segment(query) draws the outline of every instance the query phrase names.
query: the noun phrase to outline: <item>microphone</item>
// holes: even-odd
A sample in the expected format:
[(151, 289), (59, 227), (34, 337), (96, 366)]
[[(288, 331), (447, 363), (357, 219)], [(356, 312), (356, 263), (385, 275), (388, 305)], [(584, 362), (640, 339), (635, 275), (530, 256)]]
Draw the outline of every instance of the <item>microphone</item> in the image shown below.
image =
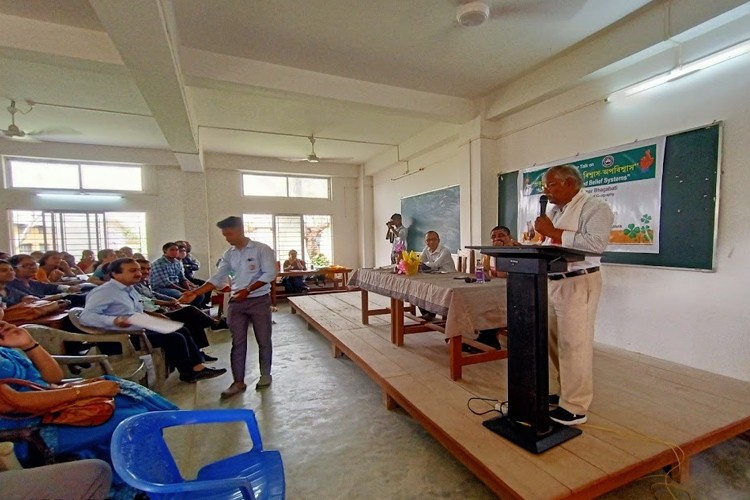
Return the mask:
[(546, 209), (548, 202), (548, 198), (546, 195), (542, 195), (539, 200), (540, 208), (539, 217), (544, 217), (546, 214)]

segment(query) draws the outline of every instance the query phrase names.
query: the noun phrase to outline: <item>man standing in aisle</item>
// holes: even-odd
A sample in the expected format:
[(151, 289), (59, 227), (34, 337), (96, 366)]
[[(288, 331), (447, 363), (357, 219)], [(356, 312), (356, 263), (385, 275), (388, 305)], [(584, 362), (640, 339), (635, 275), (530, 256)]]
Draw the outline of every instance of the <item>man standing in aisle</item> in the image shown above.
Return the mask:
[[(602, 285), (602, 278), (599, 272), (600, 257), (587, 257), (584, 261), (568, 263), (568, 272), (550, 274), (548, 284), (549, 358), (556, 371), (556, 382), (560, 390), (558, 397), (550, 396), (550, 404), (560, 405), (550, 412), (550, 419), (564, 425), (575, 425), (587, 422), (586, 414), (593, 398), (593, 347), (595, 318)], [(555, 205), (548, 213), (536, 219), (534, 229), (545, 237), (543, 244), (556, 245), (601, 254), (607, 247), (614, 217), (611, 209), (603, 199), (591, 196), (582, 190), (583, 180), (575, 166), (564, 165), (550, 168), (543, 176), (543, 187), (550, 203)]]
[(221, 398), (228, 398), (245, 391), (247, 387), (244, 381), (246, 359), (248, 326), (252, 323), (259, 350), (260, 378), (256, 385), (257, 390), (271, 385), (272, 344), (271, 339), (272, 325), (270, 287), (277, 274), (275, 252), (267, 245), (252, 240), (244, 235), (243, 223), (241, 217), (231, 216), (217, 223), (230, 247), (222, 256), (216, 273), (203, 285), (193, 290), (186, 291), (178, 300), (183, 303), (191, 303), (197, 296), (224, 285), (230, 272), (234, 273), (231, 282), (231, 296), (228, 307), (227, 318), (232, 336), (231, 363), (234, 380), (230, 387), (221, 394)]

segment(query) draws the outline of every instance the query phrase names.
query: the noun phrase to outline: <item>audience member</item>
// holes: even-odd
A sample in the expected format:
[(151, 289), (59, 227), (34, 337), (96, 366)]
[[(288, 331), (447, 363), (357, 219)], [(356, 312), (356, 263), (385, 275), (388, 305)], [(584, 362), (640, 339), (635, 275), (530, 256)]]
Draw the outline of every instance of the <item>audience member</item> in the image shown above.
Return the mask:
[[(209, 342), (204, 328), (219, 329), (228, 328), (224, 320), (215, 320), (199, 309), (191, 305), (182, 305), (174, 298), (154, 292), (150, 286), (149, 279), (152, 264), (146, 259), (137, 260), (141, 273), (141, 281), (133, 287), (141, 297), (145, 312), (163, 314), (168, 318), (185, 324), (197, 346), (201, 349), (209, 346)], [(218, 359), (203, 353), (204, 362), (212, 362)]]
[(62, 259), (61, 264), (67, 264), (67, 267), (70, 272), (72, 276), (78, 277), (83, 274), (86, 274), (76, 265), (75, 258), (72, 254), (66, 252), (61, 252), (60, 255)]
[[(151, 411), (170, 410), (178, 409), (175, 405), (157, 394), (135, 383), (108, 376), (84, 384), (60, 385), (63, 375), (61, 368), (45, 349), (24, 329), (5, 322), (0, 311), (0, 379), (17, 378), (55, 389), (47, 391), (28, 391), (26, 387), (14, 384), (0, 384), (0, 414), (26, 413), (19, 409), (32, 407), (44, 410), (75, 402), (81, 398), (106, 396), (115, 398), (115, 410), (111, 418), (103, 424), (85, 427), (49, 424), (45, 425), (41, 436), (54, 453), (98, 458), (111, 464), (110, 443), (113, 431), (121, 421), (130, 416)], [(27, 417), (20, 416), (16, 418), (0, 418), (0, 429), (21, 428), (40, 424), (41, 416)], [(116, 491), (129, 488), (116, 475), (113, 479)], [(22, 465), (26, 465), (29, 457), (19, 450), (18, 458)], [(58, 490), (54, 497), (67, 496), (69, 491)]]
[[(301, 276), (286, 276), (282, 278), (282, 283), (287, 293), (306, 293), (309, 289), (305, 284), (304, 278)], [(283, 266), (284, 272), (297, 271), (303, 271), (307, 269), (306, 263), (302, 260), (297, 258), (297, 251), (293, 249), (288, 252), (288, 259), (284, 261)]]
[(61, 498), (60, 492), (65, 492), (66, 498), (98, 500), (107, 499), (112, 481), (112, 469), (106, 462), (96, 459), (85, 459), (79, 461), (59, 463), (26, 469), (8, 470), (0, 473), (0, 485), (2, 485), (2, 492), (4, 500), (17, 500)]
[(44, 253), (44, 252), (38, 250), (37, 251), (33, 251), (29, 254), (37, 263), (43, 257)]
[(202, 285), (206, 281), (195, 278), (194, 274), (200, 269), (200, 262), (192, 256), (192, 247), (189, 241), (183, 240), (179, 240), (175, 242), (178, 246), (180, 253), (179, 257), (183, 265), (185, 277), (196, 285)]
[(134, 258), (134, 256), (132, 248), (128, 246), (124, 246), (119, 249), (120, 254), (124, 257), (129, 258)]
[(81, 259), (76, 266), (81, 270), (83, 274), (88, 274), (93, 272), (96, 261), (92, 250), (83, 250)]
[(98, 259), (94, 266), (93, 274), (89, 277), (88, 282), (97, 285), (103, 285), (108, 279), (102, 266), (116, 260), (116, 255), (113, 249), (104, 249), (97, 252), (97, 257)]
[(68, 307), (70, 303), (64, 300), (52, 301), (42, 301), (33, 296), (24, 294), (16, 289), (7, 286), (15, 279), (15, 273), (11, 264), (7, 261), (0, 261), (0, 308), (6, 309), (7, 320), (15, 322), (26, 322), (34, 320), (44, 316), (58, 312)]
[(245, 374), (248, 329), (251, 322), (259, 350), (260, 378), (256, 385), (256, 389), (262, 389), (271, 385), (272, 345), (272, 320), (270, 291), (271, 283), (276, 277), (276, 257), (274, 251), (267, 245), (252, 240), (245, 236), (241, 217), (231, 216), (217, 223), (230, 247), (223, 255), (217, 271), (206, 283), (197, 289), (185, 292), (180, 299), (181, 303), (192, 302), (199, 294), (209, 292), (218, 287), (223, 287), (230, 272), (234, 273), (231, 283), (232, 295), (230, 299), (227, 313), (229, 326), (232, 336), (231, 361), (233, 381), (230, 387), (221, 394), (221, 398), (228, 398), (246, 391)]
[[(129, 322), (129, 318), (135, 314), (144, 312), (140, 297), (133, 287), (141, 281), (140, 266), (132, 259), (122, 258), (109, 263), (111, 279), (90, 292), (80, 318), (82, 324), (98, 328), (131, 330), (138, 328)], [(147, 335), (153, 346), (163, 348), (168, 364), (175, 367), (180, 372), (180, 380), (189, 382), (216, 377), (226, 372), (226, 369), (213, 369), (203, 366), (203, 355), (184, 326), (173, 333), (159, 333), (147, 331)]]
[[(163, 253), (162, 257), (152, 262), (151, 279), (151, 285), (156, 292), (175, 298), (179, 298), (184, 292), (196, 288), (195, 285), (185, 278), (182, 262), (179, 259), (179, 247), (173, 242), (167, 242), (162, 247)], [(206, 302), (204, 295), (198, 295), (191, 304), (201, 308)]]
[(79, 293), (81, 289), (80, 285), (69, 286), (60, 284), (44, 283), (34, 279), (37, 269), (37, 263), (33, 261), (29, 255), (23, 254), (19, 254), (11, 257), (9, 263), (13, 266), (15, 273), (15, 279), (7, 284), (8, 288), (12, 288), (24, 295), (30, 296), (49, 301), (66, 300), (70, 301), (72, 306), (81, 307), (85, 304), (85, 293)]
[(36, 280), (45, 283), (58, 282), (62, 280), (62, 278), (68, 275), (61, 267), (62, 261), (60, 253), (56, 251), (48, 251), (43, 254), (42, 258), (38, 260), (39, 266), (36, 275)]

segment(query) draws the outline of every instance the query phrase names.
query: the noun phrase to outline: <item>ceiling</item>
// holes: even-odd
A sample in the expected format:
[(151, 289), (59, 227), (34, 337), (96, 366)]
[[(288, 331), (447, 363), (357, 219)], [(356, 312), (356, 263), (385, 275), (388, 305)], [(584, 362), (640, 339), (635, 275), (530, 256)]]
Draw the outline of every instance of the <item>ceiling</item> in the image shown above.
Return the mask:
[[(463, 0), (219, 0), (65, 0), (0, 0), (0, 99), (15, 98), (21, 111), (27, 111), (26, 99), (36, 102), (31, 113), (16, 116), (18, 126), (44, 141), (157, 149), (175, 152), (185, 170), (200, 170), (199, 153), (208, 152), (280, 158), (303, 157), (310, 153), (309, 134), (316, 134), (315, 153), (345, 163), (362, 164), (438, 124), (463, 124), (478, 116), (482, 99), (499, 94), (531, 73), (538, 72), (617, 26), (646, 17), (647, 10), (664, 0), (485, 0), (491, 8), (490, 20), (476, 28), (461, 27), (455, 20), (456, 8)], [(0, 112), (0, 129), (10, 122), (10, 114)]]

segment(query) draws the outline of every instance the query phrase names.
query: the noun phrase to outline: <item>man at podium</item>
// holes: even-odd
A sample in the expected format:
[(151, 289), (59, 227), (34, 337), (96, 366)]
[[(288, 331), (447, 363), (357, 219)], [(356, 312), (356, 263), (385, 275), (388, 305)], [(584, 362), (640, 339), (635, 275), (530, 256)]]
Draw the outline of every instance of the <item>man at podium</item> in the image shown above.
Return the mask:
[[(558, 407), (550, 412), (550, 419), (564, 425), (575, 425), (585, 423), (587, 419), (586, 414), (593, 398), (593, 345), (595, 318), (603, 280), (599, 271), (600, 257), (589, 257), (582, 261), (569, 263), (567, 272), (548, 274), (549, 358), (556, 371), (555, 381), (551, 381), (550, 392), (554, 394), (559, 387), (559, 396), (550, 395), (550, 404), (558, 403)], [(607, 246), (614, 217), (611, 208), (602, 198), (594, 197), (582, 190), (583, 179), (576, 167), (571, 165), (551, 167), (543, 176), (543, 190), (553, 208), (535, 220), (534, 229), (544, 237), (543, 245), (561, 245), (565, 247), (601, 254)]]

